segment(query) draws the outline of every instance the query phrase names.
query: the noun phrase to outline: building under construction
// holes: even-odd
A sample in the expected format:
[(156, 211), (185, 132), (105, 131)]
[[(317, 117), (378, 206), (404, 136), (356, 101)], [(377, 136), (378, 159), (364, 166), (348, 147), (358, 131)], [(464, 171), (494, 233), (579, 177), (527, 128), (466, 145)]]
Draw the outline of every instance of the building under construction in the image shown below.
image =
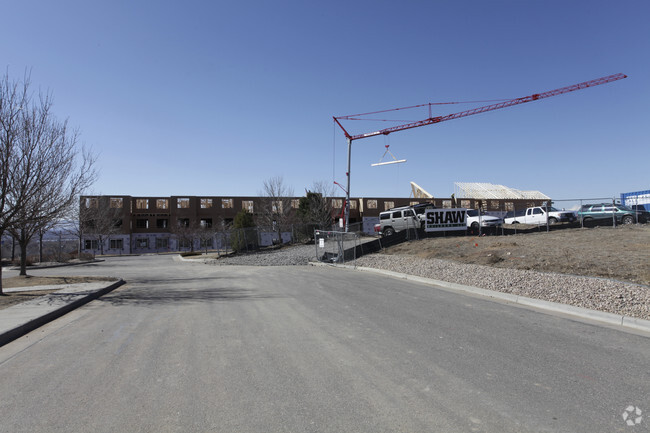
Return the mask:
[[(82, 237), (81, 242), (83, 250), (111, 254), (146, 253), (201, 248), (197, 239), (195, 245), (188, 245), (175, 233), (178, 226), (196, 227), (230, 226), (239, 210), (245, 209), (254, 216), (259, 216), (268, 197), (254, 196), (166, 196), (135, 197), (126, 195), (103, 195), (99, 196), (82, 196), (80, 202), (80, 215), (87, 215), (80, 222)], [(411, 197), (351, 197), (350, 202), (350, 228), (355, 223), (358, 230), (370, 234), (374, 233), (374, 224), (378, 223), (380, 212), (397, 207), (426, 203), (430, 203), (439, 208), (450, 208), (459, 207), (471, 209), (481, 209), (487, 213), (501, 216), (510, 211), (544, 204), (550, 198), (540, 193), (519, 191), (498, 185), (457, 183), (454, 195), (448, 198), (435, 198), (413, 182)], [(345, 197), (331, 197), (332, 218), (337, 224), (343, 216)], [(109, 215), (110, 230), (102, 230), (107, 234), (105, 239), (100, 239), (102, 215)], [(292, 211), (297, 211), (301, 197), (292, 197), (284, 201), (290, 204)], [(211, 240), (207, 244), (216, 246), (218, 239)]]

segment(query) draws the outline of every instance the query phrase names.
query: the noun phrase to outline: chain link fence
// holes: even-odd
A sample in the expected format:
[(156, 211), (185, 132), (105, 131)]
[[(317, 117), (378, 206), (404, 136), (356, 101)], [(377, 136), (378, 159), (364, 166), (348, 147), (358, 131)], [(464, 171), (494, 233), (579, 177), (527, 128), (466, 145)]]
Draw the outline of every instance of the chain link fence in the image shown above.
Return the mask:
[[(527, 208), (514, 208), (503, 215), (504, 221), (501, 230), (501, 234), (511, 231), (530, 231), (530, 225), (537, 225), (533, 230), (542, 231), (548, 231), (565, 227), (592, 227), (596, 226), (611, 227), (632, 224), (644, 224), (650, 222), (650, 214), (643, 207), (628, 203), (622, 204), (621, 200), (615, 197), (598, 197), (597, 198), (565, 199), (554, 200), (540, 207), (546, 212), (542, 221), (527, 221)], [(528, 224), (528, 228), (524, 230), (518, 230), (518, 224), (512, 221)]]
[(316, 258), (322, 262), (343, 264), (351, 262), (355, 263), (357, 248), (360, 244), (360, 237), (358, 233), (354, 232), (315, 230), (314, 234)]

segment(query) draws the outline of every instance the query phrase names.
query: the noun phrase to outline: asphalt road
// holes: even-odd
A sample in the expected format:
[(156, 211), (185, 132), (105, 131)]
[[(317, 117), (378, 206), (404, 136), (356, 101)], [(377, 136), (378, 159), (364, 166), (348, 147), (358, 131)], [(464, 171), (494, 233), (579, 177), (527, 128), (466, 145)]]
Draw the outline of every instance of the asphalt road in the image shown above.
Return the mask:
[[(170, 255), (110, 259), (101, 264), (33, 271), (37, 274), (121, 276), (128, 284), (0, 349), (0, 431), (15, 432), (396, 432), (575, 432), (650, 431), (650, 339), (644, 335), (625, 332), (474, 297), (446, 292), (421, 284), (348, 270), (314, 267), (219, 267), (173, 261)], [(644, 411), (639, 424), (629, 428), (621, 415), (630, 404)]]

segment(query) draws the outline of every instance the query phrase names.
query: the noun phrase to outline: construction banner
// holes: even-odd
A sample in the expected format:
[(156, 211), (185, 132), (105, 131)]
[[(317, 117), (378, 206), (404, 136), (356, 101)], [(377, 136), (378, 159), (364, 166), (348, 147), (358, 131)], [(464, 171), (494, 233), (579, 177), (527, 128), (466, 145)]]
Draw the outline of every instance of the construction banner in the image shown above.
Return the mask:
[(442, 231), (463, 230), (467, 230), (466, 215), (466, 209), (462, 208), (455, 208), (451, 209), (426, 209), (425, 216), (425, 232)]

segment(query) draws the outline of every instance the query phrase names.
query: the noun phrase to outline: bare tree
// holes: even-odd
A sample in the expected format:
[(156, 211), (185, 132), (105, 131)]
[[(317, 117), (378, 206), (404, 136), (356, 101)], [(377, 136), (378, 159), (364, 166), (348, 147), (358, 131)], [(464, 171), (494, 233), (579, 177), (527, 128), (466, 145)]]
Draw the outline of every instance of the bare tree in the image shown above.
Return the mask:
[(262, 225), (271, 228), (277, 232), (279, 243), (283, 243), (281, 235), (282, 230), (287, 228), (292, 222), (295, 215), (292, 210), (291, 201), (294, 193), (292, 189), (286, 185), (281, 176), (275, 176), (264, 181), (262, 196), (264, 197), (261, 202), (262, 208), (259, 218)]
[(183, 245), (189, 244), (191, 253), (194, 251), (194, 240), (196, 239), (197, 235), (201, 228), (199, 224), (195, 221), (193, 221), (189, 218), (179, 218), (175, 224), (171, 223), (169, 228), (171, 233), (176, 237), (178, 244), (178, 250), (180, 251)]
[[(18, 140), (21, 129), (21, 112), (29, 101), (29, 81), (26, 76), (22, 83), (12, 82), (7, 74), (2, 77), (0, 84), (0, 239), (15, 222), (20, 207), (12, 206), (10, 190), (13, 185), (14, 170), (19, 160)], [(2, 294), (2, 281), (1, 277), (2, 269), (0, 265), (0, 294)]]
[(31, 100), (27, 91), (29, 83), (26, 79), (24, 86), (26, 95), (16, 116), (16, 123), (11, 126), (19, 130), (12, 137), (12, 157), (9, 161), (7, 186), (3, 193), (4, 207), (13, 217), (7, 226), (17, 235), (21, 253), (21, 275), (26, 275), (26, 265), (27, 245), (35, 233), (63, 216), (68, 209), (76, 204), (76, 197), (94, 182), (96, 175), (94, 169), (95, 157), (78, 145), (78, 132), (68, 130), (67, 121), (59, 122), (52, 113), (52, 100), (49, 94), (40, 94), (36, 101)]
[(46, 233), (51, 230), (57, 225), (58, 221), (51, 221), (50, 223), (43, 226), (39, 228), (37, 232), (39, 245), (39, 263), (42, 263), (44, 259), (43, 250), (43, 240)]
[(218, 232), (217, 226), (210, 223), (202, 223), (198, 228), (195, 233), (196, 236), (200, 241), (201, 246), (204, 248), (206, 255), (208, 252), (208, 248), (214, 248), (213, 241)]
[(95, 197), (89, 196), (80, 199), (78, 210), (78, 235), (80, 242), (84, 235), (92, 235), (97, 242), (100, 250), (100, 254), (104, 255), (104, 250), (106, 243), (110, 236), (121, 232), (122, 220), (122, 208), (112, 208), (110, 201), (107, 197)]

